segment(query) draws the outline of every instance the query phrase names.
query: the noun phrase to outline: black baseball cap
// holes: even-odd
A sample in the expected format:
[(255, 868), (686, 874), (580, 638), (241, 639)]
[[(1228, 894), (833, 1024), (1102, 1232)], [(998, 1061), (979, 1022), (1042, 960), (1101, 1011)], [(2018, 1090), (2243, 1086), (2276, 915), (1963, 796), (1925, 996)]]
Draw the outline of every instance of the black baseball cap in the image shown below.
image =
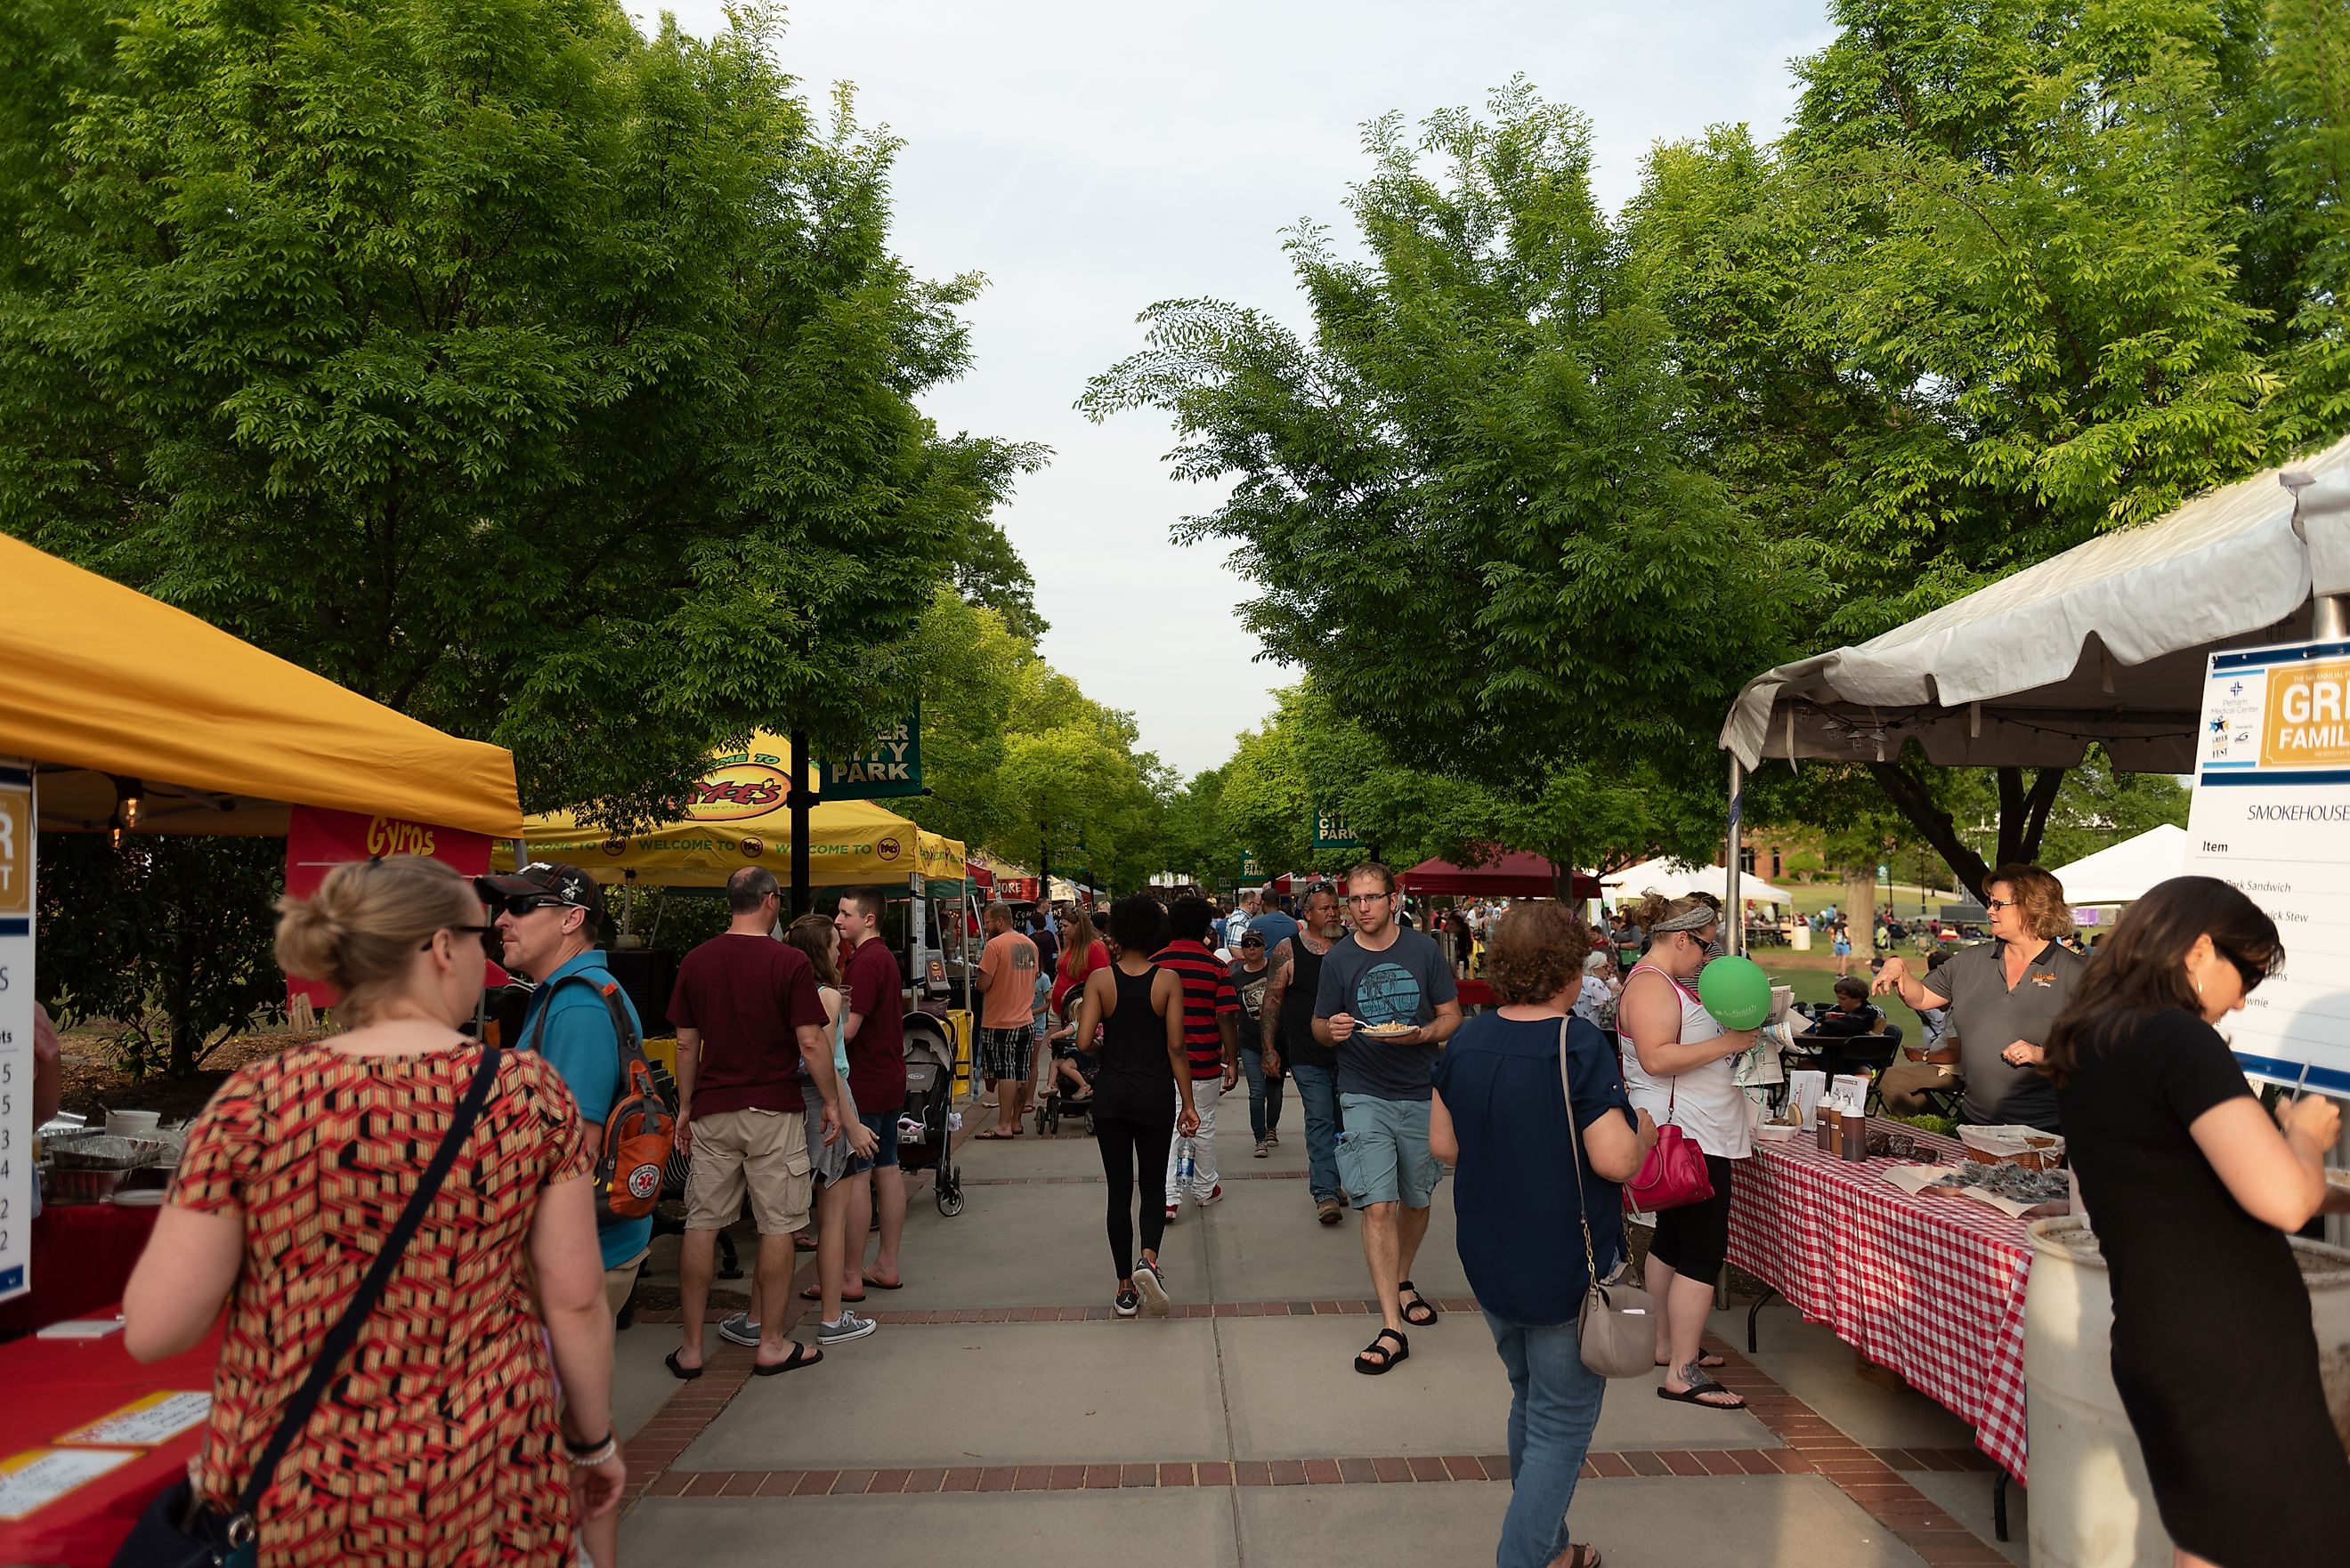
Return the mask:
[(603, 909), (600, 889), (594, 878), (581, 867), (565, 863), (533, 861), (513, 874), (489, 875), (473, 878), (477, 893), (486, 904), (498, 905), (511, 898), (534, 897), (550, 898), (562, 905), (585, 909), (602, 920)]

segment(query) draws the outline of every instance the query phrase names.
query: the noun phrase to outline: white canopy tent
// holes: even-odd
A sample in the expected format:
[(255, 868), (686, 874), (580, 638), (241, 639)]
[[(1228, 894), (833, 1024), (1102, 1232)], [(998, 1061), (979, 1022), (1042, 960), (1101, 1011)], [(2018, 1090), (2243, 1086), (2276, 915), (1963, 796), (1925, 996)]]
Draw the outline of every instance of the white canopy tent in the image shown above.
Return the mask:
[[(1912, 739), (1940, 766), (2072, 766), (2094, 740), (2126, 771), (2189, 773), (2206, 657), (2215, 650), (2291, 641), (2313, 635), (2313, 599), (2350, 593), (2350, 438), (2311, 458), (2206, 493), (2157, 522), (2099, 536), (1865, 643), (1779, 666), (1748, 681), (1727, 717), (1720, 742), (1748, 770), (1768, 758), (1892, 762)], [(2339, 622), (2317, 627), (2314, 635), (2340, 636)]]
[[(1705, 891), (1727, 901), (1731, 897), (1726, 866), (1697, 867), (1666, 857), (1642, 862), (1600, 878), (1603, 890), (1611, 898), (1635, 898), (1653, 889), (1673, 898)], [(1750, 874), (1739, 877), (1735, 897), (1742, 902), (1792, 904), (1792, 895)]]
[(2068, 905), (2109, 905), (2135, 901), (2158, 883), (2182, 875), (2189, 837), (2184, 827), (2165, 824), (2054, 870), (2063, 886)]

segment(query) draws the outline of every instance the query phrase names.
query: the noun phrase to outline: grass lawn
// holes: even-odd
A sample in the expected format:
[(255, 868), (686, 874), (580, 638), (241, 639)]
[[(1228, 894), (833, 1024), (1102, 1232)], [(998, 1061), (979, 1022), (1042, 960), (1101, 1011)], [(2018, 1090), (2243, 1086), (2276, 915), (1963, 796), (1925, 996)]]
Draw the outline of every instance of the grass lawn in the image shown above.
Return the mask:
[[(1834, 1000), (1835, 958), (1826, 952), (1797, 953), (1782, 948), (1760, 949), (1751, 954), (1776, 984), (1792, 984), (1797, 1001), (1814, 1003), (1826, 1003)], [(1916, 1013), (1894, 993), (1873, 999), (1873, 1004), (1883, 1010), (1888, 1022), (1901, 1027), (1905, 1043), (1914, 1043), (1923, 1036)], [(1866, 980), (1868, 971), (1856, 954), (1853, 973)]]
[[(1795, 912), (1807, 916), (1817, 913), (1832, 903), (1847, 909), (1843, 883), (1778, 883), (1791, 896)], [(1921, 893), (1917, 886), (1896, 881), (1891, 890), (1892, 912), (1903, 918), (1913, 918), (1918, 913)], [(1927, 889), (1922, 897), (1929, 912), (1944, 903), (1970, 902), (1972, 898), (1960, 890)], [(1877, 885), (1880, 906), (1887, 894), (1883, 883)]]

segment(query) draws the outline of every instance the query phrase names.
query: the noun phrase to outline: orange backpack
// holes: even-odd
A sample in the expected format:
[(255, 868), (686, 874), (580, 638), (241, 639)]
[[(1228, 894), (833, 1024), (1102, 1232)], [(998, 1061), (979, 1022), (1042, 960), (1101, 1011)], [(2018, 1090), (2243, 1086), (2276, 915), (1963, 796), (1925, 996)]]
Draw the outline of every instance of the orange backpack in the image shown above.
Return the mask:
[[(660, 1096), (635, 1026), (615, 979), (594, 980), (582, 971), (557, 980), (556, 987), (576, 981), (594, 988), (604, 1001), (612, 1022), (620, 1062), (621, 1082), (604, 1123), (594, 1177), (598, 1220), (634, 1220), (652, 1214), (660, 1198), (664, 1171), (675, 1144), (676, 1116)], [(539, 1007), (527, 1046), (537, 1053), (552, 995)]]

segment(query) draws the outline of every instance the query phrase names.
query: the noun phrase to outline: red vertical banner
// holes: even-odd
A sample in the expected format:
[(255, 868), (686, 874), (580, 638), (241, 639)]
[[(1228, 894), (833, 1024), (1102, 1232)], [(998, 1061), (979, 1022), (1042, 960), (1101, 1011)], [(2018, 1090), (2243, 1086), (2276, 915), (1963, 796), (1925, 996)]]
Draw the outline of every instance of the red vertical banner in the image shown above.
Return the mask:
[[(309, 898), (334, 865), (381, 857), (418, 855), (442, 861), (470, 878), (489, 872), (492, 839), (485, 835), (383, 815), (371, 816), (333, 809), (295, 805), (290, 810), (286, 842), (286, 887), (290, 898)], [(315, 1008), (330, 1006), (338, 996), (335, 987), (320, 980), (287, 976), (288, 1000), (306, 995)], [(504, 983), (504, 974), (493, 963), (488, 970), (488, 983)]]

